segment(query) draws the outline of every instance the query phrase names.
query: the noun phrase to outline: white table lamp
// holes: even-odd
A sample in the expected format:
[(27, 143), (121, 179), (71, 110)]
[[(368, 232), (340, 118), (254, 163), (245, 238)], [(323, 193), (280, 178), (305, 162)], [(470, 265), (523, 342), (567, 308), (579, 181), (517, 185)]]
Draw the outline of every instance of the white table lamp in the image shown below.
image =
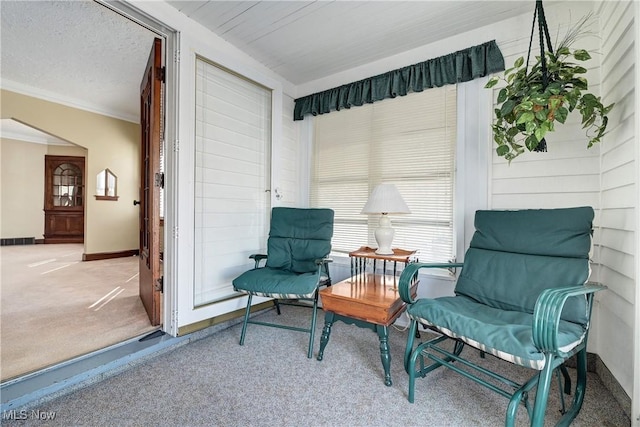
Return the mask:
[(381, 255), (391, 255), (393, 252), (391, 245), (394, 236), (394, 232), (388, 214), (396, 214), (411, 213), (409, 209), (395, 185), (383, 183), (375, 187), (361, 213), (364, 214), (381, 214), (379, 225), (374, 234), (378, 247), (375, 253)]

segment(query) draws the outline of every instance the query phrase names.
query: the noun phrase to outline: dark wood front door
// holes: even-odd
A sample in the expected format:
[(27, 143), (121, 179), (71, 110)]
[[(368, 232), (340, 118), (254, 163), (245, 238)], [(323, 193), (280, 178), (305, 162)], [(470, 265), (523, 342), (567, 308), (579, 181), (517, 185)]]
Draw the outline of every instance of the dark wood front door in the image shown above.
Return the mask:
[(162, 289), (160, 256), (160, 187), (162, 182), (160, 171), (161, 117), (162, 112), (161, 105), (162, 82), (163, 76), (161, 58), (161, 39), (155, 39), (145, 71), (141, 86), (141, 182), (139, 206), (140, 210), (140, 238), (139, 295), (146, 310), (152, 325), (159, 325), (161, 321), (161, 295)]
[(45, 224), (44, 237), (45, 243), (84, 243), (84, 213), (85, 191), (85, 158), (74, 156), (55, 156), (45, 155), (45, 193), (44, 202)]

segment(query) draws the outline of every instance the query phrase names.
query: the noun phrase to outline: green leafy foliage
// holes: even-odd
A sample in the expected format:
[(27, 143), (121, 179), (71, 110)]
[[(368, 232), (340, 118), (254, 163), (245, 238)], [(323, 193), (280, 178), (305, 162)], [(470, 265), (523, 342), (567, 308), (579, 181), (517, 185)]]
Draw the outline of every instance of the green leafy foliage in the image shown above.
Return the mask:
[(604, 106), (600, 98), (588, 92), (588, 80), (582, 75), (588, 72), (586, 68), (572, 61), (588, 61), (592, 56), (584, 49), (570, 50), (569, 45), (575, 38), (575, 33), (563, 40), (554, 53), (545, 52), (547, 71), (546, 87), (543, 77), (541, 59), (539, 55), (530, 70), (525, 67), (523, 57), (518, 58), (512, 67), (505, 70), (502, 76), (493, 76), (484, 87), (493, 88), (501, 82), (507, 84), (498, 91), (497, 106), (494, 111), (495, 120), (492, 125), (494, 142), (497, 144), (496, 151), (498, 155), (510, 161), (527, 150), (533, 151), (546, 136), (548, 132), (554, 131), (554, 122), (564, 124), (572, 111), (578, 110), (582, 117), (582, 126), (585, 131), (589, 148), (600, 141), (606, 132), (608, 121), (607, 115), (615, 104)]

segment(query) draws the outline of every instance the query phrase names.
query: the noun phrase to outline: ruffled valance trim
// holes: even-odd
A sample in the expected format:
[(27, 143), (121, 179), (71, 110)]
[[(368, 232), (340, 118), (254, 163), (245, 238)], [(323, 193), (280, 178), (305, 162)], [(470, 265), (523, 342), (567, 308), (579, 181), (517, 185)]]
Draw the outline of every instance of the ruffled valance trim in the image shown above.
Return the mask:
[(505, 67), (504, 58), (496, 42), (492, 40), (483, 44), (378, 75), (345, 85), (306, 96), (295, 100), (294, 120), (302, 120), (306, 114), (317, 115), (374, 102), (398, 96), (403, 96), (410, 92), (420, 92), (425, 89), (468, 81), (497, 72), (503, 71)]

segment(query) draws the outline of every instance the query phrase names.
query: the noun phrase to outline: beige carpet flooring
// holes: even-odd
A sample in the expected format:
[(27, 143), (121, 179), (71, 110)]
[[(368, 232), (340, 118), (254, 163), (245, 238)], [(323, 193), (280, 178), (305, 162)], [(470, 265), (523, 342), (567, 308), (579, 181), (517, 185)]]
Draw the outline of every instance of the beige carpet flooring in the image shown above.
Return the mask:
[(0, 316), (0, 374), (2, 382), (103, 348), (157, 329), (151, 326), (138, 295), (138, 257), (132, 257), (82, 262), (83, 245), (79, 244), (64, 244), (40, 245), (0, 246), (1, 273), (0, 278), (1, 311)]

